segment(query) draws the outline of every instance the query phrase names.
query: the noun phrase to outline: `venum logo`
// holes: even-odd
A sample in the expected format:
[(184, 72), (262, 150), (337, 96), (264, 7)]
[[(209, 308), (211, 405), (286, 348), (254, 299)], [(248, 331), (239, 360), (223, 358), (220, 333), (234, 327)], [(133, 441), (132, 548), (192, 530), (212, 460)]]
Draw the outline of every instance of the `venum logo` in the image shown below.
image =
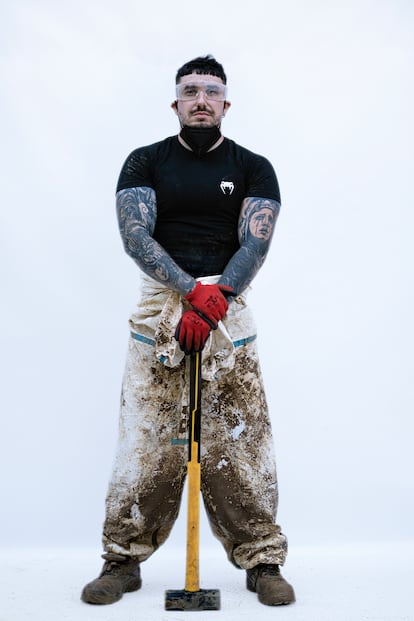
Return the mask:
[(220, 187), (224, 195), (230, 195), (233, 193), (234, 189), (234, 183), (231, 181), (227, 181), (223, 180), (220, 184)]

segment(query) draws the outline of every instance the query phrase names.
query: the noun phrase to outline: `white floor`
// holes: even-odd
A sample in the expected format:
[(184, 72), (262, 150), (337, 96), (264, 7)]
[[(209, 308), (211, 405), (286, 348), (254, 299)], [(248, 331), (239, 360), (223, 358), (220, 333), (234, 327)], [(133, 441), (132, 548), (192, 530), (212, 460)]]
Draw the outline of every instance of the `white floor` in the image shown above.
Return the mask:
[(165, 546), (143, 565), (143, 588), (138, 592), (125, 595), (121, 601), (110, 606), (92, 606), (82, 603), (79, 598), (82, 586), (97, 575), (102, 563), (98, 551), (89, 549), (7, 549), (2, 551), (0, 590), (0, 621), (147, 621), (195, 621), (220, 619), (228, 621), (252, 620), (256, 616), (261, 620), (278, 619), (282, 621), (414, 621), (414, 599), (412, 590), (414, 585), (414, 542), (400, 542), (312, 548), (291, 548), (283, 574), (295, 587), (298, 602), (290, 606), (271, 608), (259, 604), (256, 595), (244, 589), (244, 572), (235, 569), (227, 561), (219, 549), (201, 549), (201, 588), (219, 588), (221, 595), (221, 610), (204, 612), (176, 612), (164, 610), (164, 590), (174, 588), (181, 589), (184, 585), (184, 562), (181, 550)]

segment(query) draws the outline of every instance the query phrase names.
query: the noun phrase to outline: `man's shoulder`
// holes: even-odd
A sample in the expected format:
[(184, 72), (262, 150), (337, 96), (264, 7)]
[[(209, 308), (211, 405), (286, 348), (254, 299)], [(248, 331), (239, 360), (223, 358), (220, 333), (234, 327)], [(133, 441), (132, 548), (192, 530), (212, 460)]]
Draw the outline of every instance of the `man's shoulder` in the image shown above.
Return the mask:
[(266, 157), (251, 150), (237, 143), (233, 140), (225, 137), (225, 142), (227, 146), (228, 151), (245, 162), (247, 164), (254, 165), (263, 164), (265, 165), (271, 163)]
[(129, 157), (136, 156), (144, 155), (144, 154), (149, 156), (153, 154), (156, 155), (161, 151), (169, 148), (173, 145), (176, 140), (176, 136), (170, 136), (162, 140), (146, 145), (135, 148), (130, 154)]
[(130, 152), (123, 165), (118, 180), (117, 191), (133, 187), (145, 186), (148, 187), (154, 187), (154, 171), (158, 163), (166, 157), (172, 148), (174, 137), (169, 137), (165, 139), (145, 146), (139, 147)]

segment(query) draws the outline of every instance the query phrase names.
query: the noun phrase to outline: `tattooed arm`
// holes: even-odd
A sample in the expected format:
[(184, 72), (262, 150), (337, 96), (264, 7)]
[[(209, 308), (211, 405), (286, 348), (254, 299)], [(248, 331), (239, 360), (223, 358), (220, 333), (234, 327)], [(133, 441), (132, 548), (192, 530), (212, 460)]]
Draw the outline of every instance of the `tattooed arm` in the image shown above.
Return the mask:
[(155, 228), (157, 212), (155, 191), (148, 187), (135, 187), (117, 191), (116, 200), (119, 227), (125, 250), (134, 260), (144, 273), (172, 289), (184, 295), (188, 294), (195, 285), (195, 279), (180, 268), (173, 260), (164, 249), (152, 236)]
[(231, 286), (237, 293), (241, 293), (250, 284), (265, 260), (271, 241), (280, 208), (280, 204), (275, 200), (256, 197), (248, 197), (243, 200), (239, 221), (238, 229), (240, 248), (229, 261), (220, 279), (220, 283)]

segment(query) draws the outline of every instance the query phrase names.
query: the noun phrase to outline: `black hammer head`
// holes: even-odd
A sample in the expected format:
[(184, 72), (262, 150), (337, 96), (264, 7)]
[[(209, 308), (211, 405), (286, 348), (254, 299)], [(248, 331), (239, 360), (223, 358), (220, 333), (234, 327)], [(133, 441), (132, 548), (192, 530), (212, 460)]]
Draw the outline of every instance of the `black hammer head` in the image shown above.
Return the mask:
[(165, 609), (168, 610), (183, 611), (198, 610), (202, 611), (209, 610), (220, 610), (220, 591), (216, 589), (203, 589), (194, 592), (183, 590), (167, 590), (165, 593)]

